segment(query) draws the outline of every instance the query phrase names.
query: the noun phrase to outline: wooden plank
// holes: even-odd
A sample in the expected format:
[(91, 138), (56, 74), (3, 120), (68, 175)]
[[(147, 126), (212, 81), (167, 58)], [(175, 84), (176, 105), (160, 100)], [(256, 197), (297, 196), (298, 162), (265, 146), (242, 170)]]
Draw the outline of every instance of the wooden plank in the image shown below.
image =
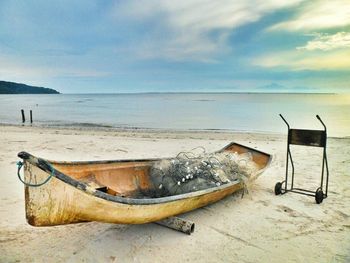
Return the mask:
[(194, 232), (195, 227), (195, 223), (192, 222), (178, 217), (173, 216), (159, 221), (157, 221), (154, 223), (174, 230), (185, 233), (189, 235)]

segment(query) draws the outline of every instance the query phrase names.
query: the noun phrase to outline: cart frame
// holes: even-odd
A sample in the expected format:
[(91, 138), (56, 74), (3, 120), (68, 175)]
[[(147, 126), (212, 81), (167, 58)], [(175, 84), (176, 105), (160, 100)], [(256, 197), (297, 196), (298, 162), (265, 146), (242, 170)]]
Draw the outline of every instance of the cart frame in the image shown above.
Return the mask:
[[(319, 116), (320, 115), (316, 115), (316, 118), (320, 121), (324, 128), (324, 130), (315, 130), (295, 129), (291, 129), (289, 124), (280, 113), (279, 115), (288, 127), (287, 155), (286, 158), (286, 169), (285, 180), (282, 182), (277, 182), (275, 186), (275, 194), (280, 195), (284, 194), (288, 192), (292, 192), (309, 196), (315, 197), (316, 203), (318, 204), (322, 203), (323, 199), (327, 198), (328, 194), (329, 171), (328, 166), (327, 155), (326, 151), (327, 139), (327, 130), (326, 126)], [(315, 192), (308, 190), (294, 187), (294, 165), (290, 148), (290, 145), (297, 145), (317, 147), (322, 147), (323, 149), (321, 181), (320, 185)], [(288, 176), (289, 170), (289, 159), (291, 164), (291, 181), (290, 188), (288, 188), (288, 182), (289, 178)], [(324, 175), (326, 169), (326, 179)], [(325, 192), (322, 190), (325, 189)]]

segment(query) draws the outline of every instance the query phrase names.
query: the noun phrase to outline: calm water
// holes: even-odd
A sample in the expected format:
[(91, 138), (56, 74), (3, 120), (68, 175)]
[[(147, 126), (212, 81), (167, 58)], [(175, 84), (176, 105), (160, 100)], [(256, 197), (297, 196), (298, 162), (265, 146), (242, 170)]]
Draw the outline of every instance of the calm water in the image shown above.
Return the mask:
[(179, 130), (190, 129), (217, 129), (241, 131), (274, 132), (286, 132), (286, 127), (277, 114), (282, 113), (290, 123), (291, 127), (298, 128), (323, 129), (314, 115), (319, 114), (328, 127), (329, 135), (334, 136), (350, 136), (350, 94), (226, 94), (218, 93), (216, 94), (91, 94), (29, 95), (0, 95), (0, 123), (20, 124), (21, 120), (20, 109), (25, 109), (26, 117), (29, 118), (29, 110), (33, 109), (34, 124), (39, 125), (104, 125), (113, 127), (175, 129)]

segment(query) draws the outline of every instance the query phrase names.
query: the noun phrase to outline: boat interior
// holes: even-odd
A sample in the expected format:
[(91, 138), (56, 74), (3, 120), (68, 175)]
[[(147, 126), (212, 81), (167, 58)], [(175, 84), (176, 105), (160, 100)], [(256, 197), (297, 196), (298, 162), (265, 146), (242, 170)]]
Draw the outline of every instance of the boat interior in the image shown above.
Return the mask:
[[(149, 175), (151, 166), (158, 160), (137, 160), (133, 161), (127, 160), (120, 160), (116, 161), (106, 161), (84, 162), (59, 162), (49, 161), (58, 171), (97, 190), (104, 192), (111, 195), (123, 197), (138, 198), (148, 198), (156, 196), (155, 191), (157, 191), (152, 182)], [(235, 152), (239, 154), (250, 152), (254, 161), (258, 167), (260, 171), (269, 164), (271, 157), (270, 155), (235, 143), (231, 143), (219, 152), (226, 151)]]

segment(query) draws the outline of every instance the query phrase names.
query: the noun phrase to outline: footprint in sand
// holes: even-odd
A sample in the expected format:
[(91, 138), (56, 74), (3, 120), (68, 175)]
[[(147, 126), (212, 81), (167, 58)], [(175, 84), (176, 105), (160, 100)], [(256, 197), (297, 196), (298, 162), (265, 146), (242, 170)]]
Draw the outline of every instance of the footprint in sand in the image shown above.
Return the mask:
[(348, 219), (350, 216), (347, 214), (341, 211), (337, 210), (333, 211), (336, 213), (337, 213), (337, 214), (345, 219)]
[(291, 216), (293, 217), (297, 217), (299, 216), (298, 212), (286, 206), (282, 205), (278, 206), (276, 207), (278, 207), (278, 211), (286, 212), (287, 213)]
[(268, 207), (269, 206), (269, 202), (262, 200), (257, 201), (263, 205), (263, 206)]

